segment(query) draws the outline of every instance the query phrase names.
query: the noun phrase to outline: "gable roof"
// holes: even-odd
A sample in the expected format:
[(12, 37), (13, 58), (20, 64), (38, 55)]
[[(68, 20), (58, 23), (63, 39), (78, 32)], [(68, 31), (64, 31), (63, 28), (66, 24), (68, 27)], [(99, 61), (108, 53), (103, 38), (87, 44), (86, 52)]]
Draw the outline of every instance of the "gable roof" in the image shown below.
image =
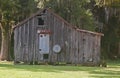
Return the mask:
[(70, 27), (76, 30), (77, 31), (82, 32), (89, 33), (97, 35), (104, 36), (104, 34), (96, 32), (94, 32), (86, 30), (80, 29), (77, 27), (72, 25), (65, 20), (61, 17), (52, 11), (51, 9), (47, 8), (48, 9), (44, 9), (40, 10), (37, 12), (33, 14), (29, 17), (21, 22), (14, 26), (13, 29), (15, 29), (15, 28), (20, 26), (32, 18), (36, 16), (46, 10), (51, 13), (57, 18), (62, 21)]

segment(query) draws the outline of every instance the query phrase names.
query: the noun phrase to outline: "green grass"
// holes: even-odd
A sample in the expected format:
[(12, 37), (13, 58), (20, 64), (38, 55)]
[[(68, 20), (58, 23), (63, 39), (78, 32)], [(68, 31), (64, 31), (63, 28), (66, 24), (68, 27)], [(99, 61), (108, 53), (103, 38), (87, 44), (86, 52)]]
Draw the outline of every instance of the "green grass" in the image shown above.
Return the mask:
[(11, 62), (0, 62), (0, 78), (120, 78), (120, 61), (109, 61), (108, 66), (107, 68), (101, 67), (93, 67), (77, 66), (59, 66), (43, 65), (15, 65)]

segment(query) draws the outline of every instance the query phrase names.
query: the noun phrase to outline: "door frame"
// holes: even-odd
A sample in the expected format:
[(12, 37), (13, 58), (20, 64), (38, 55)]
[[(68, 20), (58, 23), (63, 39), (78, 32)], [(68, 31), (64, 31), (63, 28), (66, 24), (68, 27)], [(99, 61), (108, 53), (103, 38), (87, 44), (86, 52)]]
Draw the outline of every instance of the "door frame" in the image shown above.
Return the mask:
[[(44, 33), (41, 34), (40, 32), (38, 42), (39, 46), (38, 44), (39, 49), (39, 53), (44, 54), (49, 54), (50, 48), (49, 44), (50, 46), (50, 40), (49, 42), (50, 38), (50, 35), (48, 34), (42, 34)], [(43, 40), (42, 38), (43, 36)], [(41, 43), (42, 41), (42, 45)], [(42, 36), (42, 37), (41, 38), (41, 36)], [(46, 37), (45, 38), (45, 36), (46, 36)], [(41, 51), (40, 52), (40, 50), (41, 50)]]

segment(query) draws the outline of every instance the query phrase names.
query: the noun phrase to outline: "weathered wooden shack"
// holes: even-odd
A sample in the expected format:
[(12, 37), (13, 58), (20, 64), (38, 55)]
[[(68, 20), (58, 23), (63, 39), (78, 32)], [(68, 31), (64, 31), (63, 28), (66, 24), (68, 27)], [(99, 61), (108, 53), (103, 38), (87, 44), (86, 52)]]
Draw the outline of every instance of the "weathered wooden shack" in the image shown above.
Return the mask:
[(15, 63), (21, 62), (28, 63), (28, 64), (32, 62), (47, 62), (52, 63), (61, 62), (75, 64), (87, 64), (98, 65), (100, 61), (100, 50), (101, 36), (104, 34), (89, 31), (85, 30), (78, 29), (78, 28), (73, 26), (58, 15), (49, 9), (43, 9), (45, 10), (41, 10), (31, 16), (14, 27), (14, 50), (15, 60), (14, 58)]

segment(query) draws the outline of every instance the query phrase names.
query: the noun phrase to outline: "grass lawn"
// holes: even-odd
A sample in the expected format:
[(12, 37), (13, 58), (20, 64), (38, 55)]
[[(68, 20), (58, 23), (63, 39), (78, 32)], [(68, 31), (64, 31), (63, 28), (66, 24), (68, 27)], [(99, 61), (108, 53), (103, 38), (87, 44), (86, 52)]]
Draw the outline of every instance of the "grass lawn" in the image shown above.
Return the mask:
[(110, 61), (107, 68), (101, 67), (93, 67), (77, 66), (58, 66), (42, 65), (15, 65), (11, 62), (0, 62), (0, 78), (120, 78), (120, 61), (112, 61), (112, 62)]

